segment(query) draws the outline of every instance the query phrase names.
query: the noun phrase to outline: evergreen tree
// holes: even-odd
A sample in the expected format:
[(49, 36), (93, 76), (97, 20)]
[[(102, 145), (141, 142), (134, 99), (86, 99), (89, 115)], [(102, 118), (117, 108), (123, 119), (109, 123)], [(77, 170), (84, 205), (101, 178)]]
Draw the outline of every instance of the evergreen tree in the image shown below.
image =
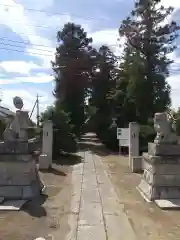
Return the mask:
[[(118, 89), (121, 89), (122, 85), (126, 81), (126, 96), (123, 103), (127, 112), (127, 114), (132, 113), (129, 120), (132, 120), (134, 114), (134, 120), (138, 120), (143, 123), (147, 123), (148, 118), (153, 116), (154, 112), (164, 111), (170, 104), (170, 87), (166, 80), (169, 74), (168, 68), (172, 61), (168, 59), (167, 54), (172, 52), (175, 48), (173, 42), (178, 36), (176, 32), (178, 28), (175, 22), (173, 21), (167, 24), (164, 23), (165, 19), (171, 14), (173, 9), (171, 7), (167, 8), (160, 6), (160, 0), (139, 0), (135, 2), (135, 8), (127, 19), (122, 22), (119, 30), (120, 36), (125, 36), (127, 41), (125, 50), (125, 54), (123, 63), (126, 67), (121, 73), (122, 80), (119, 84)], [(124, 81), (122, 75), (128, 77)]]
[(93, 73), (92, 82), (92, 90), (90, 102), (90, 108), (94, 107), (94, 109), (91, 109), (93, 114), (93, 119), (96, 130), (96, 132), (105, 132), (108, 128), (112, 122), (113, 112), (113, 108), (112, 95), (116, 85), (116, 68), (117, 58), (107, 46), (101, 46), (98, 51), (96, 59), (96, 63), (94, 67), (95, 69)]
[(62, 30), (58, 32), (57, 37), (59, 45), (56, 49), (55, 61), (52, 63), (55, 74), (55, 82), (56, 84), (54, 92), (56, 99), (60, 102), (62, 107), (65, 112), (69, 113), (70, 118), (71, 122), (74, 126), (74, 132), (78, 137), (85, 119), (85, 113), (84, 106), (88, 88), (90, 77), (92, 57), (92, 48), (90, 44), (92, 43), (92, 39), (87, 37), (87, 34), (82, 27), (73, 23), (67, 23)]

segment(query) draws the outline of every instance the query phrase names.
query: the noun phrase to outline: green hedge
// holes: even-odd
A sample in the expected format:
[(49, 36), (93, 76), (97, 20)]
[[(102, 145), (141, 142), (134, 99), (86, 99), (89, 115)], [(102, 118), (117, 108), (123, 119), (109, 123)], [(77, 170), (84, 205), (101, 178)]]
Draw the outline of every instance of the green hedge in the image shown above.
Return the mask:
[(154, 139), (156, 135), (156, 133), (153, 126), (145, 125), (141, 125), (140, 128), (139, 140), (140, 146), (140, 153), (145, 152), (147, 152), (148, 148), (148, 142), (152, 142)]
[[(112, 128), (108, 127), (106, 131), (98, 131), (96, 132), (97, 136), (107, 148), (113, 151), (118, 151), (118, 143), (116, 133), (116, 128)], [(154, 126), (145, 125), (141, 125), (140, 128), (139, 140), (140, 148), (140, 153), (145, 152), (147, 152), (148, 148), (148, 142), (152, 142), (154, 139), (156, 135), (155, 131), (153, 127)]]
[(53, 160), (58, 159), (62, 151), (63, 152), (72, 153), (77, 151), (77, 142), (75, 137), (73, 133), (73, 127), (70, 123), (70, 119), (68, 114), (62, 110), (60, 104), (55, 103), (55, 106), (52, 106), (48, 108), (47, 109), (42, 115), (41, 120), (42, 124), (45, 120), (51, 120), (53, 123)]

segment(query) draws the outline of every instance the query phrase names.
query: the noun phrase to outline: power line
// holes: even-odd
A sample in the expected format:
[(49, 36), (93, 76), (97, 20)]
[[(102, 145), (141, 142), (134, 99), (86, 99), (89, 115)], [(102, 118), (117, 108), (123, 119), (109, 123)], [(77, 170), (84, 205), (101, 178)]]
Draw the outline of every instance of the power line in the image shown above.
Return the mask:
[[(35, 46), (49, 48), (53, 48), (51, 47), (46, 45), (38, 44), (31, 43), (30, 41), (22, 41), (12, 40), (8, 38), (4, 37), (1, 37), (0, 35), (0, 40), (4, 40), (8, 41), (9, 42), (13, 42), (22, 44), (26, 44), (31, 46)], [(120, 44), (104, 44), (106, 43), (102, 44), (102, 45), (106, 45), (112, 47), (110, 46), (115, 47), (119, 47)], [(46, 51), (51, 52), (52, 52), (52, 51), (44, 49), (45, 50), (41, 49), (36, 49), (39, 50)], [(7, 45), (6, 42), (5, 45)], [(17, 46), (20, 47), (22, 46)], [(1, 45), (1, 41), (0, 42)], [(14, 44), (13, 46), (15, 46)]]
[[(16, 47), (20, 48), (21, 49), (16, 49), (2, 48), (0, 46), (0, 50), (12, 51), (25, 53), (28, 54), (28, 53), (31, 54), (43, 56), (51, 56), (53, 55), (52, 54), (55, 54), (54, 52), (46, 49), (34, 48), (33, 47), (32, 51), (24, 52), (26, 51), (21, 50), (19, 50), (24, 48), (23, 47), (19, 45), (4, 43), (0, 41), (0, 45), (10, 46), (12, 47)], [(50, 54), (39, 53), (33, 52), (32, 53), (33, 49), (35, 51), (41, 51), (47, 53), (45, 52), (50, 53), (52, 53), (51, 55)], [(120, 47), (116, 44), (112, 44), (108, 46), (108, 45), (106, 46), (111, 47)], [(16, 41), (20, 43), (26, 43), (24, 42)], [(12, 40), (8, 40), (13, 42), (15, 41)], [(41, 46), (43, 47), (43, 45), (38, 45)], [(35, 44), (31, 44), (32, 46)], [(104, 45), (106, 45), (105, 43)]]
[[(28, 33), (28, 36), (27, 33), (18, 33), (20, 32), (16, 33), (20, 36), (27, 36), (25, 37), (30, 36), (34, 36), (36, 34)], [(46, 37), (47, 40), (52, 41), (52, 39)], [(56, 38), (56, 37), (55, 36), (55, 38)]]
[(13, 42), (23, 44), (27, 44), (28, 45), (41, 47), (52, 48), (50, 46), (39, 44), (34, 44), (29, 41), (20, 41), (8, 39), (7, 37), (0, 37), (0, 40), (5, 40), (9, 42)]
[[(11, 46), (15, 47), (24, 48), (21, 46), (12, 44), (4, 43), (0, 42), (1, 45)], [(49, 50), (43, 49), (34, 48), (34, 49), (31, 50), (42, 51), (43, 51), (51, 53), (52, 53), (54, 52)]]
[(19, 52), (29, 54), (31, 54), (43, 56), (52, 57), (52, 55), (38, 53), (30, 52), (32, 51), (26, 52), (22, 50), (13, 49), (5, 48), (1, 48), (0, 46), (0, 50), (11, 51)]
[[(37, 12), (45, 13), (50, 16), (54, 15), (65, 16), (69, 16), (69, 14), (67, 13), (54, 12), (50, 12), (45, 10), (36, 9), (32, 8), (27, 8), (23, 6), (24, 10), (30, 11)], [(82, 16), (75, 14), (70, 14), (70, 15), (75, 17), (82, 18), (85, 20), (95, 20), (93, 19), (100, 20), (106, 20), (110, 21), (112, 19), (109, 19), (101, 17), (98, 18), (86, 17), (86, 19)], [(18, 8), (18, 6), (14, 6), (6, 4), (4, 4), (0, 3), (0, 5), (5, 7), (12, 8)]]
[[(45, 26), (39, 25), (29, 24), (25, 24), (24, 27), (27, 27), (25, 26), (30, 27), (40, 28), (49, 29), (53, 29), (57, 30), (58, 28), (59, 27)], [(13, 22), (21, 23), (22, 22), (17, 20)], [(0, 5), (1, 5), (1, 4), (0, 3)]]
[[(50, 57), (52, 57), (52, 55), (48, 54), (44, 54), (32, 52), (30, 51), (26, 52), (22, 50), (15, 49), (3, 48), (0, 47), (0, 50), (10, 51), (14, 52), (18, 52), (23, 53), (36, 55)], [(0, 44), (1, 46), (1, 42)], [(52, 53), (53, 55), (53, 52)]]

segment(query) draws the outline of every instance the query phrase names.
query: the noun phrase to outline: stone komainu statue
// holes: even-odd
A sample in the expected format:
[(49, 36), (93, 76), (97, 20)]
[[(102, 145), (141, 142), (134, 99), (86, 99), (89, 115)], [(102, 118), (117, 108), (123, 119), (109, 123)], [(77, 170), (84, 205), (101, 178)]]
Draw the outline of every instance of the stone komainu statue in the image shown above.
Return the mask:
[(178, 142), (178, 138), (175, 133), (174, 134), (171, 130), (171, 123), (169, 119), (168, 118), (167, 113), (163, 112), (164, 113), (156, 113), (154, 116), (154, 128), (157, 133), (156, 137), (154, 141), (154, 143), (160, 143), (177, 144)]
[[(29, 118), (28, 113), (27, 111), (23, 111), (17, 110), (14, 119), (9, 120), (9, 122), (3, 134), (5, 147), (7, 151), (12, 152), (16, 152), (17, 149), (18, 151), (18, 145), (22, 142), (28, 143), (28, 135), (27, 131), (29, 122)], [(23, 150), (25, 150), (24, 148)]]

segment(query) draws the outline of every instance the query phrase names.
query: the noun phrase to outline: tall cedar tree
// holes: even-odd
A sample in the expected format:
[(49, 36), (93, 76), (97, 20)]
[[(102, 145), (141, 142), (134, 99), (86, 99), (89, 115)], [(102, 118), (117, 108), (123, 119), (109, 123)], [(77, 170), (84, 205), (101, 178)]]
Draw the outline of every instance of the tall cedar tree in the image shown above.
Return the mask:
[[(95, 69), (92, 80), (92, 90), (90, 102), (90, 107), (95, 107), (96, 111), (93, 118), (96, 126), (96, 129), (100, 130), (105, 124), (105, 128), (108, 128), (109, 123), (113, 120), (109, 118), (112, 118), (112, 108), (113, 110), (112, 101), (112, 92), (115, 88), (116, 82), (116, 67), (115, 67), (117, 60), (117, 58), (107, 46), (101, 46), (97, 54)], [(107, 129), (102, 129), (103, 132)]]
[[(171, 7), (167, 8), (160, 6), (160, 0), (139, 0), (135, 2), (135, 8), (127, 19), (122, 22), (119, 30), (120, 36), (125, 36), (127, 41), (126, 43), (125, 54), (123, 63), (126, 67), (126, 69), (122, 70), (123, 76), (127, 75), (128, 81), (125, 85), (124, 79), (122, 80), (123, 86), (126, 85), (126, 98), (124, 104), (129, 115), (131, 112), (130, 120), (137, 120), (143, 123), (147, 123), (148, 118), (152, 117), (155, 112), (164, 111), (170, 104), (170, 87), (165, 79), (169, 74), (168, 68), (172, 61), (168, 59), (167, 54), (172, 52), (175, 48), (173, 42), (177, 37), (177, 31), (178, 27), (174, 21), (167, 24), (164, 23), (165, 19), (171, 14), (173, 10)], [(121, 82), (119, 85), (119, 89), (121, 89)]]
[(57, 38), (59, 45), (56, 49), (55, 60), (52, 64), (55, 75), (55, 84), (54, 94), (57, 101), (61, 103), (62, 109), (69, 114), (71, 120), (71, 124), (75, 126), (74, 129), (74, 133), (78, 136), (80, 135), (81, 129), (85, 119), (84, 108), (85, 101), (89, 82), (90, 79), (91, 65), (92, 58), (90, 57), (92, 54), (92, 48), (90, 44), (92, 43), (92, 39), (87, 37), (87, 34), (82, 27), (73, 23), (68, 23), (64, 25), (62, 31), (57, 32)]

